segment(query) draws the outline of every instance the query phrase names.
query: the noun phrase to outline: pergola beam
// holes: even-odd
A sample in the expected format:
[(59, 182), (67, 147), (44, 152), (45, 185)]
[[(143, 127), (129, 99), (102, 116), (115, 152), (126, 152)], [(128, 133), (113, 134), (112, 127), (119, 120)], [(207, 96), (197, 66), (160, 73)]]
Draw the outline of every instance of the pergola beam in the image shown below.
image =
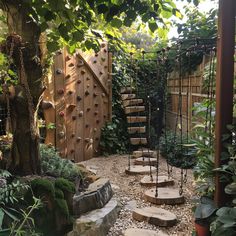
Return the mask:
[[(233, 91), (234, 69), (234, 58), (235, 36), (235, 22), (236, 0), (219, 0), (219, 10), (218, 31), (217, 54), (217, 65), (216, 88), (216, 143), (215, 164), (215, 168), (219, 168), (222, 163), (221, 156), (223, 149), (222, 139), (222, 135), (229, 132), (226, 127), (227, 125), (232, 123), (233, 111)], [(225, 197), (224, 189), (224, 185), (220, 182), (219, 175), (220, 174), (216, 174), (215, 181), (216, 188), (215, 193), (215, 202), (217, 206), (223, 206)]]

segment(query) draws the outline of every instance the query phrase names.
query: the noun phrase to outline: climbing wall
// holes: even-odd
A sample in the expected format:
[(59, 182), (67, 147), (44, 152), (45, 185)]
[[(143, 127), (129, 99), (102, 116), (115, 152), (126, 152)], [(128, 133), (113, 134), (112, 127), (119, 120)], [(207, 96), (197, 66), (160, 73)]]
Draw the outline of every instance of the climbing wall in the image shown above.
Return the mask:
[(74, 55), (70, 55), (65, 49), (57, 53), (54, 59), (54, 64), (52, 68), (52, 75), (46, 81), (47, 88), (44, 94), (43, 102), (50, 105), (43, 107), (46, 127), (50, 127), (50, 124), (55, 124), (55, 129), (47, 128), (46, 143), (54, 145), (62, 157), (78, 162), (89, 159), (98, 153), (99, 141), (100, 141), (101, 129), (107, 121), (111, 119), (111, 88), (111, 55), (108, 51), (106, 43), (102, 43), (100, 52), (84, 53), (78, 50)]

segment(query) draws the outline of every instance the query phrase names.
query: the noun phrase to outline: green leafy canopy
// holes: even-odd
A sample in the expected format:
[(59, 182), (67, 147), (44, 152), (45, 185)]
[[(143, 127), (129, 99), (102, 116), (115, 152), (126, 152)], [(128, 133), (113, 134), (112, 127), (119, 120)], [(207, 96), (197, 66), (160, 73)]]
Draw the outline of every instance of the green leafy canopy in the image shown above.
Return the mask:
[[(19, 9), (25, 9), (26, 13), (31, 17), (33, 21), (39, 25), (42, 32), (46, 32), (48, 40), (48, 46), (49, 52), (53, 52), (60, 48), (61, 44), (67, 44), (72, 51), (78, 46), (82, 46), (87, 49), (97, 49), (99, 44), (98, 40), (102, 35), (94, 33), (92, 29), (94, 25), (99, 24), (112, 29), (119, 28), (122, 26), (130, 26), (132, 22), (139, 18), (140, 18), (142, 22), (148, 23), (149, 28), (153, 33), (158, 27), (158, 25), (164, 23), (163, 19), (168, 18), (173, 15), (180, 16), (179, 12), (176, 7), (173, 0), (144, 0), (146, 1), (138, 0), (95, 0), (97, 1), (89, 0), (23, 0), (18, 1)], [(114, 37), (110, 30), (107, 36)], [(9, 1), (1, 0), (2, 3), (7, 2)], [(198, 1), (190, 0), (196, 4)]]

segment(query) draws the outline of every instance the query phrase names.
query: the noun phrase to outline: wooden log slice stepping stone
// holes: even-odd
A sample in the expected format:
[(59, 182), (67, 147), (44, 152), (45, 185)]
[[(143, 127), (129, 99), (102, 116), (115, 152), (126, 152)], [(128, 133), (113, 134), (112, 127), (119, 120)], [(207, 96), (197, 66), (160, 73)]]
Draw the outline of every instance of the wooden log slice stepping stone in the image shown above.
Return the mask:
[(128, 106), (123, 110), (125, 110), (125, 114), (135, 113), (145, 111), (145, 106)]
[(179, 194), (179, 189), (171, 188), (158, 188), (158, 195), (157, 197), (155, 196), (156, 192), (156, 188), (152, 188), (152, 189), (147, 190), (144, 195), (145, 199), (150, 202), (156, 204), (160, 205), (163, 204), (171, 205), (180, 204), (184, 203), (184, 197)]
[(147, 207), (139, 209), (137, 208), (134, 210), (132, 215), (135, 220), (140, 221), (145, 221), (151, 224), (158, 226), (166, 227), (170, 227), (175, 225), (177, 221), (176, 215), (164, 209), (155, 207)]
[(129, 100), (124, 100), (123, 103), (124, 108), (125, 107), (134, 105), (138, 105), (143, 104), (143, 99), (131, 99)]
[[(150, 175), (146, 175), (148, 176), (145, 176), (141, 179), (140, 184), (143, 186), (149, 187), (153, 187), (156, 186), (156, 175), (153, 176), (151, 180), (151, 178)], [(167, 186), (174, 185), (174, 180), (171, 178), (167, 179), (169, 178), (166, 176), (158, 176), (158, 187), (163, 187)]]
[(129, 134), (144, 133), (146, 132), (146, 126), (142, 126), (144, 127), (128, 127), (128, 132)]
[[(127, 167), (125, 170), (125, 173), (128, 174), (132, 175), (139, 174), (149, 174), (150, 172), (150, 167), (148, 166), (140, 166), (136, 165), (138, 166), (130, 166), (130, 168)], [(152, 172), (155, 172), (156, 170), (155, 166), (154, 168), (153, 166), (151, 169)]]
[(136, 158), (144, 156), (145, 157), (153, 157), (154, 153), (154, 151), (146, 149), (142, 150), (133, 151), (132, 156)]
[(135, 123), (146, 122), (147, 121), (147, 117), (145, 116), (127, 116), (127, 122), (130, 123)]
[(153, 230), (142, 229), (134, 228), (129, 228), (131, 229), (127, 229), (124, 233), (124, 236), (168, 236), (168, 235), (159, 230), (158, 232)]
[(143, 145), (147, 144), (147, 139), (145, 138), (130, 138), (130, 143), (133, 145), (139, 145), (143, 144)]
[(150, 165), (155, 166), (156, 164), (156, 158), (146, 157), (138, 157), (140, 158), (136, 158), (134, 162), (135, 165)]
[(136, 94), (122, 94), (121, 96), (122, 100), (133, 99), (136, 97)]

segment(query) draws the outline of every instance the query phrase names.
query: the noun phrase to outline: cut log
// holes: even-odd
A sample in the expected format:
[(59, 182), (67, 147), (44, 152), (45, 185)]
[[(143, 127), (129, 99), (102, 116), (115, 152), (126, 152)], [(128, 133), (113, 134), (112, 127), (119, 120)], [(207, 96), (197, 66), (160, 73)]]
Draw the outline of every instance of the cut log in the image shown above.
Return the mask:
[(124, 94), (124, 93), (128, 94), (126, 93), (131, 93), (135, 91), (135, 89), (131, 87), (125, 87), (121, 88), (121, 89), (120, 93)]
[(140, 157), (136, 159), (135, 158), (134, 164), (137, 165), (145, 165), (143, 166), (148, 165), (155, 166), (156, 164), (156, 158), (150, 157)]
[(133, 99), (136, 97), (136, 94), (122, 94), (121, 96), (122, 100)]
[(127, 122), (130, 123), (135, 123), (146, 122), (147, 121), (147, 117), (145, 116), (127, 116)]
[(127, 229), (124, 233), (124, 236), (168, 236), (168, 235), (159, 230), (158, 232), (153, 230), (142, 229), (134, 228), (129, 228), (131, 229)]
[(130, 138), (130, 141), (132, 145), (139, 145), (143, 144), (143, 145), (147, 144), (147, 139), (145, 138)]
[(125, 107), (135, 105), (143, 104), (143, 99), (133, 99), (129, 100), (124, 100), (123, 103), (124, 108)]
[(154, 155), (154, 151), (147, 149), (143, 149), (145, 150), (138, 150), (133, 152), (132, 156), (136, 158), (143, 157), (141, 156), (148, 157), (153, 157)]
[(144, 208), (138, 209), (138, 208), (134, 210), (132, 215), (135, 220), (140, 221), (145, 221), (151, 224), (158, 226), (166, 227), (170, 227), (175, 225), (177, 221), (176, 215), (164, 209), (155, 207), (146, 207)]
[[(125, 171), (127, 175), (128, 174), (132, 175), (139, 174), (149, 174), (150, 172), (150, 167), (148, 166), (132, 166), (129, 168), (127, 167)], [(151, 172), (155, 172), (156, 170), (155, 166), (154, 168), (153, 166), (151, 169)]]
[(141, 133), (145, 133), (146, 131), (146, 127), (144, 126), (142, 127), (128, 127), (128, 133), (130, 134)]
[(128, 106), (130, 107), (125, 107), (125, 114), (135, 113), (145, 111), (145, 106)]
[(154, 189), (147, 190), (144, 195), (145, 199), (150, 202), (156, 204), (160, 205), (162, 204), (173, 205), (180, 204), (184, 203), (184, 198), (183, 196), (179, 194), (179, 189), (169, 188), (158, 188), (158, 195), (156, 198), (156, 188), (152, 188)]
[(174, 185), (174, 180), (170, 178), (169, 177), (169, 180), (167, 176), (158, 176), (158, 183), (156, 183), (156, 175), (152, 176), (152, 178), (148, 175), (146, 176), (145, 176), (141, 179), (140, 184), (143, 186), (149, 187), (153, 187), (157, 185), (159, 187), (163, 187), (167, 186)]

